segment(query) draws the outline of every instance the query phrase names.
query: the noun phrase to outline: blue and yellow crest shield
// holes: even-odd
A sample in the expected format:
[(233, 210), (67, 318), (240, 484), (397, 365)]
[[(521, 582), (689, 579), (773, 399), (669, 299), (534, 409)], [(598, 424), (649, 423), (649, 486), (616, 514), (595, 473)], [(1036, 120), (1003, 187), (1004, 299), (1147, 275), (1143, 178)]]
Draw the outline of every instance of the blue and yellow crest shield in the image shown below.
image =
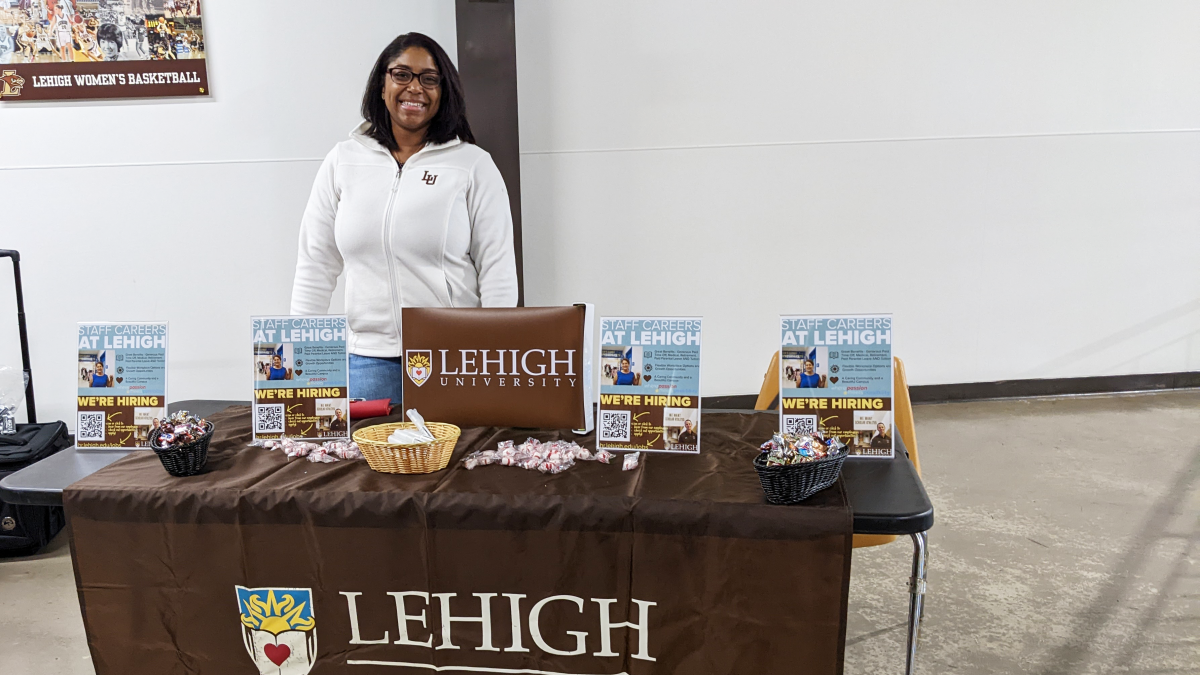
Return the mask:
[(311, 589), (281, 588), (249, 588), (235, 585), (244, 643), (247, 651), (262, 675), (307, 675), (316, 661), (317, 645)]

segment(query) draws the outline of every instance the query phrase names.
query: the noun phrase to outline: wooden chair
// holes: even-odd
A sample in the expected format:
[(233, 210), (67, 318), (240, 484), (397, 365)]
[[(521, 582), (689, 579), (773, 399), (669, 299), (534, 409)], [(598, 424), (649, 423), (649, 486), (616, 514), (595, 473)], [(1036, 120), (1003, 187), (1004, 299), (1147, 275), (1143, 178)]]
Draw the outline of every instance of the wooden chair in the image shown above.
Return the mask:
[[(909, 452), (909, 457), (920, 476), (920, 467), (911, 402), (903, 362), (898, 358), (894, 358), (893, 412), (895, 430), (900, 436)], [(769, 410), (777, 407), (779, 402), (779, 364), (780, 354), (777, 350), (773, 356), (766, 372), (755, 406), (755, 410)], [(854, 535), (853, 544), (855, 548), (874, 546), (890, 543), (898, 538), (894, 535)]]

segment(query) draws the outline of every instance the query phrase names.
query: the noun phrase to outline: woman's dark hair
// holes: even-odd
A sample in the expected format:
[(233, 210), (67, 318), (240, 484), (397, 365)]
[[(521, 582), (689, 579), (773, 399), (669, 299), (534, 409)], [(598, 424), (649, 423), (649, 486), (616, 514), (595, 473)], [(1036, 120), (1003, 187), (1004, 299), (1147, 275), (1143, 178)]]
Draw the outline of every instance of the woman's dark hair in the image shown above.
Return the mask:
[(467, 119), (465, 98), (458, 72), (447, 54), (436, 41), (424, 34), (413, 32), (398, 36), (380, 54), (371, 72), (362, 100), (361, 113), (369, 125), (366, 134), (391, 150), (397, 150), (397, 145), (393, 135), (390, 115), (382, 96), (388, 65), (405, 50), (415, 47), (423, 48), (431, 54), (441, 78), (441, 98), (439, 108), (431, 122), (426, 135), (426, 141), (434, 143), (445, 143), (457, 137), (465, 142), (476, 143)]

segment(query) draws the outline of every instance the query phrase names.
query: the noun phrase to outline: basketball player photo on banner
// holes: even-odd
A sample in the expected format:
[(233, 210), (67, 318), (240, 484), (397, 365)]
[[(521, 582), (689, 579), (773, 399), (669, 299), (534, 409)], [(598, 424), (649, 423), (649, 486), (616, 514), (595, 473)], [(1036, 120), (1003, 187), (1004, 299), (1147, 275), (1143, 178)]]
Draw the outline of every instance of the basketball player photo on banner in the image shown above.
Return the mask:
[(804, 433), (819, 432), (827, 438), (834, 435), (847, 445), (851, 456), (892, 457), (894, 453), (892, 390), (893, 385), (892, 318), (889, 314), (865, 315), (796, 315), (780, 317), (780, 427), (784, 433)]
[(0, 0), (0, 103), (53, 100), (201, 96), (209, 95), (204, 32), (199, 0)]
[(700, 452), (701, 419), (700, 390), (701, 318), (664, 318), (601, 317), (601, 352), (597, 433), (597, 448), (612, 451), (651, 451), (695, 454)]
[(345, 315), (326, 316), (252, 317), (254, 393), (253, 430), (255, 439), (277, 439), (281, 438), (334, 440), (349, 438), (349, 420), (347, 322)]

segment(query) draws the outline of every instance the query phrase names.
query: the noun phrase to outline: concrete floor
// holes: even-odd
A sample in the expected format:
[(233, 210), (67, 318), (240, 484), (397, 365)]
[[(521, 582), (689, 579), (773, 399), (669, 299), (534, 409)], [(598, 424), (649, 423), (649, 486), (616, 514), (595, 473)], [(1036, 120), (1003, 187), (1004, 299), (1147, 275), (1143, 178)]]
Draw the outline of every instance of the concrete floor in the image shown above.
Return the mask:
[[(1080, 675), (1094, 673), (1200, 673), (1200, 391), (1139, 395), (983, 402), (920, 406), (915, 410), (924, 481), (936, 509), (936, 524), (930, 533), (930, 564), (926, 614), (918, 655), (918, 673), (1034, 673), (1040, 675)], [(901, 542), (855, 551), (845, 672), (855, 674), (902, 673), (907, 605), (905, 581), (911, 564), (911, 546)]]
[[(917, 673), (1079, 675), (1094, 673), (1200, 673), (1200, 391), (1144, 395), (923, 405), (915, 410), (925, 483), (937, 509), (937, 524), (930, 534), (929, 592)], [(61, 536), (41, 556), (0, 562), (0, 675), (92, 675), (92, 669), (79, 615), (68, 549)], [(856, 552), (851, 587), (846, 674), (902, 673), (911, 546), (905, 540)]]

